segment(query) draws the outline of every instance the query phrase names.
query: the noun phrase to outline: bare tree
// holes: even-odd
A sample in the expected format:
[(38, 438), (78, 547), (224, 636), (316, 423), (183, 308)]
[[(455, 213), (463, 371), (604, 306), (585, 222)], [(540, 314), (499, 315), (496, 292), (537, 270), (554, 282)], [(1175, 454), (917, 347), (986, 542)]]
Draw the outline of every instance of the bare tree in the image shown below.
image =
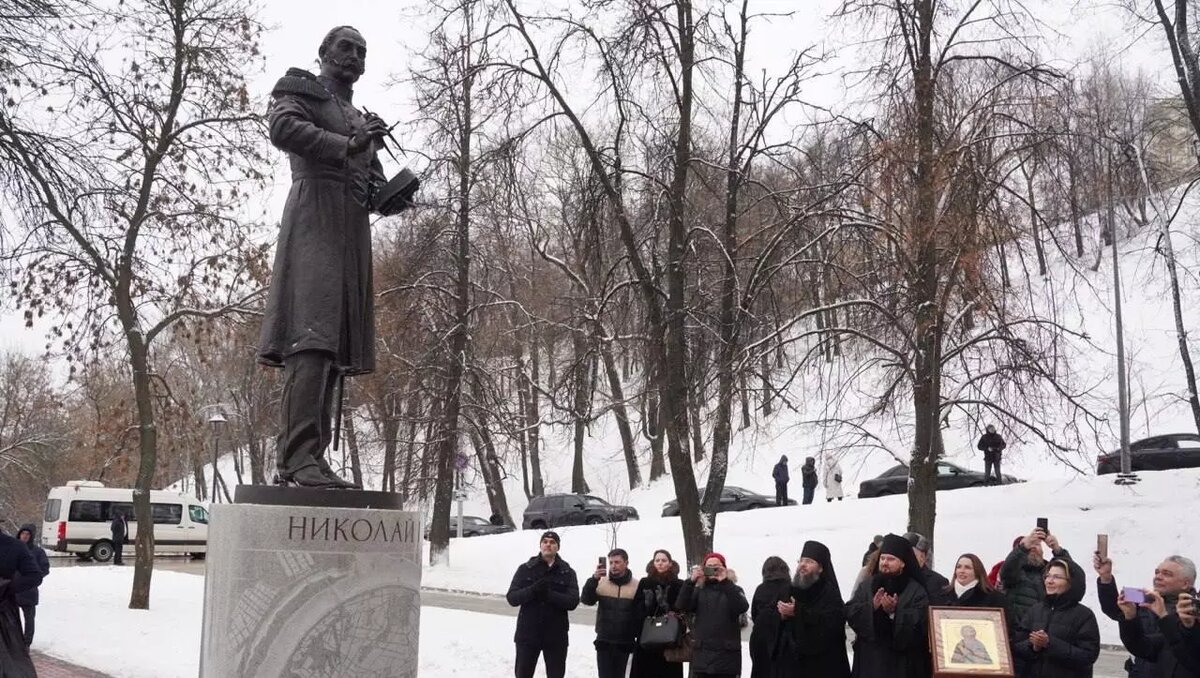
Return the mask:
[[(222, 315), (253, 301), (258, 291), (247, 283), (264, 265), (263, 249), (250, 241), (242, 208), (244, 192), (262, 184), (262, 133), (245, 81), (246, 72), (261, 60), (257, 45), (260, 28), (244, 0), (142, 1), (92, 11), (89, 22), (60, 21), (44, 37), (47, 44), (38, 66), (38, 89), (28, 89), (0, 119), (0, 146), (6, 149), (21, 188), (8, 202), (23, 217), (24, 243), (7, 254), (25, 280), (16, 303), (40, 314), (46, 307), (73, 319), (55, 329), (69, 349), (104, 350), (113, 342), (126, 352), (136, 408), (139, 463), (134, 500), (137, 523), (152, 526), (149, 497), (157, 466), (157, 433), (154, 408), (154, 372), (150, 348), (157, 336), (182, 317)], [(129, 607), (148, 609), (153, 563), (153, 530), (141, 529), (136, 536), (137, 559)]]

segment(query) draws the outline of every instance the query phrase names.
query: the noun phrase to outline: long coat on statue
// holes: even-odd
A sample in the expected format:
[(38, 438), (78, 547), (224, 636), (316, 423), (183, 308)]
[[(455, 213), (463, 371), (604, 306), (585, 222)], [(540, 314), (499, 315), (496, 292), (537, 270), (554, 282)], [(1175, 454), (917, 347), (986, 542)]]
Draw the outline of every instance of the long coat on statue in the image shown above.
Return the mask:
[(293, 67), (274, 87), (269, 131), (272, 144), (288, 153), (293, 183), (284, 209), (260, 340), (259, 362), (280, 367), (286, 357), (300, 351), (317, 350), (333, 354), (336, 367), (350, 375), (370, 372), (375, 368), (372, 260), (369, 217), (375, 189), (387, 181), (373, 149), (350, 155), (347, 144), (354, 131), (366, 125), (364, 116), (351, 104), (349, 92), (337, 96), (332, 81)]

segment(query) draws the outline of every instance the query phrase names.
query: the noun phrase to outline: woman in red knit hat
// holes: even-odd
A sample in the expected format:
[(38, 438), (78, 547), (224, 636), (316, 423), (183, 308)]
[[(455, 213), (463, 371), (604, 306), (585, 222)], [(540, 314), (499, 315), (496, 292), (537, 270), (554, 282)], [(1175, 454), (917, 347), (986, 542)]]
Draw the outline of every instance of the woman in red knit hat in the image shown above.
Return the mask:
[(677, 606), (680, 611), (694, 615), (691, 630), (694, 646), (691, 664), (694, 678), (735, 678), (741, 673), (741, 630), (739, 617), (748, 610), (749, 604), (742, 589), (736, 585), (736, 573), (728, 568), (724, 555), (713, 552), (704, 557), (703, 566), (693, 566), (690, 577), (680, 590)]

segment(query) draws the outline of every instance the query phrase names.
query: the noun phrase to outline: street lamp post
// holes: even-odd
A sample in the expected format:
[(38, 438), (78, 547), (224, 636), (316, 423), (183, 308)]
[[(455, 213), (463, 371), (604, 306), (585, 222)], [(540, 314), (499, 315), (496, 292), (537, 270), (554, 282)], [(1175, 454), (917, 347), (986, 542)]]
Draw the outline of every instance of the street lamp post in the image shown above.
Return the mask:
[(207, 419), (212, 431), (213, 440), (212, 483), (210, 493), (212, 503), (217, 503), (219, 499), (217, 484), (218, 480), (218, 472), (217, 467), (219, 456), (219, 441), (224, 427), (227, 421), (220, 412), (217, 412)]

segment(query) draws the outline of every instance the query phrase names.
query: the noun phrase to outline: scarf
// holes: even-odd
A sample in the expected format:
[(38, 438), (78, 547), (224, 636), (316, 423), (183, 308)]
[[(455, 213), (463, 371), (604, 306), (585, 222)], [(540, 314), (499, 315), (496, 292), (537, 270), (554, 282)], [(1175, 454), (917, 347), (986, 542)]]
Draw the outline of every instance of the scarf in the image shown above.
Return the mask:
[(977, 579), (966, 585), (961, 585), (956, 579), (953, 583), (953, 587), (957, 598), (962, 598), (967, 593), (971, 591), (977, 587), (979, 583)]

